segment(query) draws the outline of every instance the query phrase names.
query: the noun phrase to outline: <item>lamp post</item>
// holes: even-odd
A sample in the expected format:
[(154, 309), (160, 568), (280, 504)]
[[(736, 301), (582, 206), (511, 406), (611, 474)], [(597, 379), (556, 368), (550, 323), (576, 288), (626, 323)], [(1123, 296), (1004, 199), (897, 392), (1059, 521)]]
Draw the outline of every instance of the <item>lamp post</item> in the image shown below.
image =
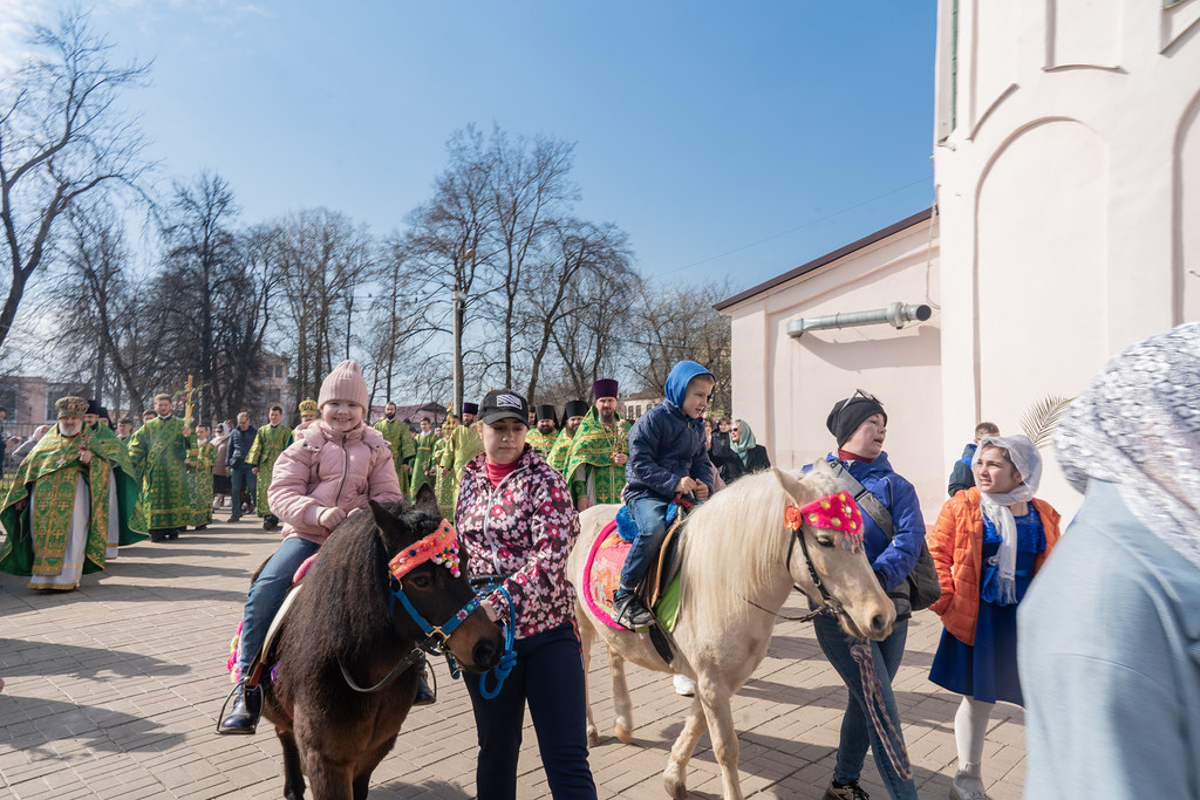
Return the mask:
[(464, 252), (463, 263), (460, 267), (456, 276), (456, 285), (452, 295), (453, 337), (453, 399), (455, 412), (461, 415), (462, 411), (463, 395), (462, 347), (461, 341), (465, 303), (465, 293), (461, 290), (462, 274), (467, 259), (474, 259), (475, 252), (473, 248), (469, 248)]

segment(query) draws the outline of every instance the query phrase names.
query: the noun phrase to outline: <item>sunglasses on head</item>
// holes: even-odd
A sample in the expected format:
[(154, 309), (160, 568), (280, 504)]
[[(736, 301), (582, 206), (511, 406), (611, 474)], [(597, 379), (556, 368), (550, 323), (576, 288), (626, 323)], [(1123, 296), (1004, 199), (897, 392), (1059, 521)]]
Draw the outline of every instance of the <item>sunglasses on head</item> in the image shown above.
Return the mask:
[(855, 399), (863, 399), (879, 403), (875, 396), (860, 389), (856, 389), (854, 393), (842, 403), (838, 410), (835, 420), (835, 430), (840, 430), (841, 426), (841, 419), (844, 411)]

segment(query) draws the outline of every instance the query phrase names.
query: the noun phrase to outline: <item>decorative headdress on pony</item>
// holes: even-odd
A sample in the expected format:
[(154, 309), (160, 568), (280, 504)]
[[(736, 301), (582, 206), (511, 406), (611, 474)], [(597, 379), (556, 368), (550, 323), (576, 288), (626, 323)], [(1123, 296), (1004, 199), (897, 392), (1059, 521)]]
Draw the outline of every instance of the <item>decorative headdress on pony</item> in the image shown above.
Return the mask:
[(860, 510), (854, 500), (844, 490), (836, 494), (822, 497), (804, 506), (788, 505), (785, 510), (785, 522), (790, 529), (797, 532), (805, 522), (813, 527), (843, 531), (845, 538), (843, 546), (853, 551), (861, 550), (863, 538), (863, 522)]
[(445, 566), (456, 579), (461, 575), (458, 543), (456, 529), (444, 518), (435, 531), (404, 549), (389, 562), (389, 571), (397, 580), (401, 579), (419, 565), (428, 561)]

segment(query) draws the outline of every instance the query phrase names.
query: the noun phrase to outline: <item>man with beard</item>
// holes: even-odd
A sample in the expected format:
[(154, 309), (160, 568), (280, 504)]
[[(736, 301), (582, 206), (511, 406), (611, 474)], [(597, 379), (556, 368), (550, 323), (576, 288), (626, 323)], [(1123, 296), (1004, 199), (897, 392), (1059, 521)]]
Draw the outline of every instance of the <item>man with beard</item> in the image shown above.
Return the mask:
[(565, 470), (573, 439), (588, 409), (588, 404), (581, 400), (571, 400), (565, 406), (563, 417), (563, 426), (547, 458), (548, 463), (556, 470), (561, 473)]
[(537, 406), (536, 413), (537, 418), (535, 430), (530, 430), (526, 437), (526, 441), (536, 453), (546, 459), (549, 455), (557, 440), (556, 412), (553, 405), (543, 404)]
[(628, 459), (628, 438), (630, 425), (617, 414), (618, 381), (610, 379), (600, 379), (593, 384), (594, 404), (584, 417), (573, 439), (564, 474), (568, 480), (577, 509), (582, 511), (594, 504), (620, 503), (625, 483), (625, 465)]
[(185, 461), (188, 449), (196, 443), (191, 429), (181, 418), (172, 416), (172, 401), (168, 394), (160, 394), (155, 397), (155, 417), (149, 420), (130, 438), (129, 449), (132, 466), (142, 475), (142, 503), (152, 542), (178, 539), (178, 533), (191, 523), (192, 513)]
[(407, 494), (410, 482), (409, 475), (412, 469), (412, 463), (416, 456), (416, 444), (407, 423), (397, 418), (397, 405), (393, 402), (388, 402), (385, 407), (384, 417), (377, 421), (373, 427), (383, 435), (388, 444), (392, 454), (395, 468), (401, 488), (401, 492)]
[(268, 416), (269, 423), (258, 429), (246, 459), (256, 477), (255, 513), (264, 519), (263, 526), (264, 530), (276, 530), (279, 526), (279, 520), (270, 510), (267, 495), (271, 483), (272, 473), (276, 460), (292, 441), (292, 429), (282, 423), (283, 413), (281, 406), (275, 405), (270, 408)]
[(414, 502), (418, 492), (422, 485), (433, 482), (431, 474), (434, 448), (437, 438), (432, 426), (430, 417), (421, 417), (420, 424), (421, 431), (415, 438), (416, 455), (412, 467), (412, 479), (409, 493)]
[(133, 543), (146, 537), (137, 509), (138, 487), (121, 444), (116, 438), (102, 438), (85, 429), (84, 416), (89, 404), (79, 397), (63, 397), (55, 403), (58, 424), (45, 434), (19, 468), (0, 512), (0, 522), (9, 534), (0, 553), (0, 570), (10, 574), (30, 576), (29, 588), (69, 591), (77, 587), (83, 574), (103, 570), (110, 548)]
[(470, 461), (483, 451), (482, 441), (475, 425), (478, 407), (476, 403), (463, 402), (462, 424), (455, 427), (445, 445), (440, 464), (443, 474), (454, 489), (450, 506), (452, 511), (457, 508), (458, 493), (463, 469)]

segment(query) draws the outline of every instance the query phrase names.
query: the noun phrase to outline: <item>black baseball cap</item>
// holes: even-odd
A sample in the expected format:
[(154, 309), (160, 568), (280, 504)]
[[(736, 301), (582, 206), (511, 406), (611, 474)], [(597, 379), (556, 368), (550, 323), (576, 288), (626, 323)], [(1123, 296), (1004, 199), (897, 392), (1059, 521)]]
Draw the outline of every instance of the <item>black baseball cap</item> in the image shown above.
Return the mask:
[(480, 408), (479, 420), (490, 425), (502, 419), (515, 419), (528, 426), (529, 411), (527, 402), (524, 397), (508, 389), (491, 390), (485, 397)]

